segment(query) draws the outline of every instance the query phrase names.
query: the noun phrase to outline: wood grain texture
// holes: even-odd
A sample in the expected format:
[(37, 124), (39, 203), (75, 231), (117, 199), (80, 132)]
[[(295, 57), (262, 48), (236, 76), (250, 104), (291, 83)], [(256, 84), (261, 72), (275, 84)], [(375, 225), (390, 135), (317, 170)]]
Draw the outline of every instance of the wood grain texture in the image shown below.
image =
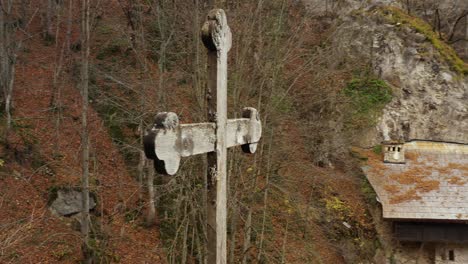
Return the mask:
[[(145, 137), (145, 153), (147, 158), (160, 160), (156, 165), (164, 167), (156, 169), (165, 174), (174, 175), (178, 170), (181, 158), (216, 151), (216, 123), (179, 124), (176, 113), (164, 112), (157, 115), (154, 127), (150, 134)], [(226, 124), (226, 147), (245, 146), (249, 149), (249, 153), (253, 153), (256, 143), (261, 139), (261, 123), (258, 117), (257, 111), (253, 108), (244, 109), (249, 118), (229, 119)]]
[[(227, 23), (227, 19), (224, 11), (220, 9), (213, 9), (209, 13), (206, 21), (202, 29), (202, 39), (208, 50), (208, 95), (213, 97), (208, 98), (209, 119), (216, 122), (216, 140), (215, 155), (208, 154), (208, 199), (207, 203), (208, 231), (208, 264), (224, 264), (227, 260), (226, 256), (227, 220), (227, 205), (226, 201), (227, 197), (226, 160), (227, 148), (226, 139), (227, 115), (227, 55), (231, 47), (232, 35), (229, 27)], [(213, 100), (216, 93), (216, 101)]]

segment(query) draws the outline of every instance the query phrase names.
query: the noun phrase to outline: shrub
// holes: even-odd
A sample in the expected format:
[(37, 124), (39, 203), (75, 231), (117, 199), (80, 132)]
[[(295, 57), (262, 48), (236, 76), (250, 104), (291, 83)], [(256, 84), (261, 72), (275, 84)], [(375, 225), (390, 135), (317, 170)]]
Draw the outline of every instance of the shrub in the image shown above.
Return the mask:
[(103, 60), (109, 57), (111, 57), (115, 55), (120, 54), (128, 49), (130, 45), (128, 41), (126, 39), (122, 38), (115, 38), (101, 48), (96, 56), (96, 59), (101, 60)]
[(374, 153), (379, 155), (382, 154), (382, 145), (379, 144), (379, 145), (374, 146), (372, 149)]
[(353, 128), (360, 128), (369, 126), (374, 124), (378, 113), (382, 110), (385, 105), (391, 101), (392, 95), (390, 87), (382, 80), (366, 76), (362, 78), (353, 78), (347, 85), (343, 91), (344, 95), (349, 98), (351, 110), (348, 117), (347, 126)]
[(351, 215), (351, 209), (346, 203), (335, 196), (324, 199), (326, 209), (331, 215), (335, 215), (336, 216), (341, 220), (343, 220), (347, 218)]
[(361, 178), (361, 191), (368, 204), (372, 206), (376, 206), (377, 204), (377, 195), (375, 192), (375, 191), (370, 183), (367, 179), (366, 176), (362, 175)]
[(375, 109), (379, 107), (383, 106), (390, 101), (392, 97), (390, 88), (388, 86), (383, 80), (377, 79), (368, 78), (362, 79), (358, 78), (350, 81), (347, 86), (344, 90), (345, 94), (352, 99), (353, 104), (357, 113), (362, 114), (366, 114)]

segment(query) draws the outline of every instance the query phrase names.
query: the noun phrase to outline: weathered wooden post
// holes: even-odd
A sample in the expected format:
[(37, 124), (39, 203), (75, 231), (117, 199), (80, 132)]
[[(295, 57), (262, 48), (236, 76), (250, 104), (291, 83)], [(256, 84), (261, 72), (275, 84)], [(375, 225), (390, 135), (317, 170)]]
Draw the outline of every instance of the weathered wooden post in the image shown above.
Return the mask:
[(257, 110), (249, 107), (243, 109), (242, 118), (236, 119), (227, 119), (227, 55), (231, 47), (232, 36), (224, 11), (220, 9), (214, 9), (209, 12), (207, 19), (202, 28), (202, 40), (208, 50), (208, 82), (207, 89), (208, 111), (208, 123), (186, 124), (180, 124), (177, 115), (171, 112), (165, 112), (157, 114), (154, 125), (144, 140), (144, 147), (146, 156), (154, 160), (155, 168), (159, 173), (173, 175), (177, 172), (181, 158), (198, 154), (207, 153), (208, 157), (208, 194), (207, 198), (208, 248), (208, 263), (215, 264), (226, 263), (226, 245), (227, 189), (226, 160), (227, 148), (240, 145), (245, 153), (254, 153), (261, 136), (262, 128)]
[(227, 55), (231, 47), (232, 41), (232, 35), (224, 11), (219, 9), (213, 9), (209, 13), (205, 22), (202, 28), (202, 39), (204, 44), (208, 51), (207, 90), (208, 121), (216, 123), (216, 141), (215, 152), (209, 153), (207, 155), (208, 168), (207, 173), (208, 184), (207, 189), (207, 225), (208, 263), (226, 263), (227, 257), (226, 243), (227, 239), (227, 200), (226, 145), (227, 97)]

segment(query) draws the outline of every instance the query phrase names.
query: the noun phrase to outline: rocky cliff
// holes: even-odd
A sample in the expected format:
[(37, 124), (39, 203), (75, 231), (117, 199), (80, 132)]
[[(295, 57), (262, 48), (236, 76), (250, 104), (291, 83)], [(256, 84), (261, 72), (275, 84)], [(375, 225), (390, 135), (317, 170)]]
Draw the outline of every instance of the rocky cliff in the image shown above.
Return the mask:
[(375, 127), (360, 140), (361, 146), (371, 146), (377, 144), (382, 140), (397, 139), (409, 140), (416, 139), (468, 143), (468, 81), (466, 70), (466, 65), (447, 44), (423, 30), (429, 26), (423, 20), (406, 15), (402, 10), (392, 6), (399, 6), (395, 1), (374, 1), (379, 3), (364, 6), (350, 1), (348, 10), (346, 15), (341, 15), (342, 21), (333, 37), (333, 46), (345, 56), (355, 60), (367, 60), (373, 71), (378, 77), (384, 80), (393, 88), (393, 99), (385, 108)]

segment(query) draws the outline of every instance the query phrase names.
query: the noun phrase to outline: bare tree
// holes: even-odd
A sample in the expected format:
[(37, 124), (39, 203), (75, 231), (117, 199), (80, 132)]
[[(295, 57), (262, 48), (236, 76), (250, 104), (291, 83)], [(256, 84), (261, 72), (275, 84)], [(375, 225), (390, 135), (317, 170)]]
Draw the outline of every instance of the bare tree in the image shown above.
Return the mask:
[(17, 54), (22, 45), (22, 41), (14, 38), (21, 22), (20, 19), (15, 19), (13, 12), (13, 0), (0, 0), (0, 65), (1, 69), (0, 76), (0, 87), (2, 92), (4, 107), (6, 118), (6, 132), (5, 137), (6, 139), (12, 124), (12, 117), (11, 113), (12, 103), (12, 97), (15, 78), (15, 69), (17, 58)]
[[(450, 30), (448, 40), (450, 42), (455, 42), (461, 40), (459, 39), (454, 39), (458, 25), (462, 23), (462, 20), (466, 17), (468, 17), (468, 10), (463, 10), (459, 16), (457, 16), (457, 17), (450, 27)], [(468, 25), (465, 26), (468, 28)]]
[(155, 206), (156, 206), (155, 198), (154, 183), (154, 177), (155, 173), (153, 163), (151, 160), (147, 160), (146, 163), (146, 167), (148, 168), (147, 177), (148, 196), (149, 200), (148, 207), (148, 212), (147, 216), (146, 221), (148, 225), (152, 225), (154, 222), (156, 214)]
[(89, 242), (90, 223), (89, 210), (89, 142), (88, 119), (88, 94), (89, 72), (89, 61), (90, 47), (89, 43), (90, 37), (90, 9), (89, 0), (82, 0), (81, 21), (81, 80), (82, 102), (82, 130), (81, 134), (82, 156), (82, 212), (81, 231), (83, 238), (83, 245), (84, 261), (87, 263), (92, 263), (92, 259)]
[(56, 1), (54, 0), (47, 0), (46, 12), (45, 16), (46, 16), (45, 28), (43, 32), (43, 36), (45, 40), (53, 40), (54, 36), (52, 24), (53, 24), (53, 18), (55, 15), (55, 9)]
[(244, 240), (242, 254), (242, 262), (243, 264), (247, 264), (248, 262), (248, 251), (250, 247), (251, 236), (252, 226), (251, 224), (252, 220), (252, 210), (249, 206), (247, 216), (244, 227), (245, 225), (244, 232), (245, 232), (244, 236)]
[[(465, 42), (468, 42), (468, 17), (467, 15), (465, 18)], [(465, 46), (464, 50), (465, 56), (466, 57), (468, 57), (468, 43)]]
[(411, 1), (410, 0), (406, 0), (406, 6), (407, 12), (410, 16), (411, 14)]

